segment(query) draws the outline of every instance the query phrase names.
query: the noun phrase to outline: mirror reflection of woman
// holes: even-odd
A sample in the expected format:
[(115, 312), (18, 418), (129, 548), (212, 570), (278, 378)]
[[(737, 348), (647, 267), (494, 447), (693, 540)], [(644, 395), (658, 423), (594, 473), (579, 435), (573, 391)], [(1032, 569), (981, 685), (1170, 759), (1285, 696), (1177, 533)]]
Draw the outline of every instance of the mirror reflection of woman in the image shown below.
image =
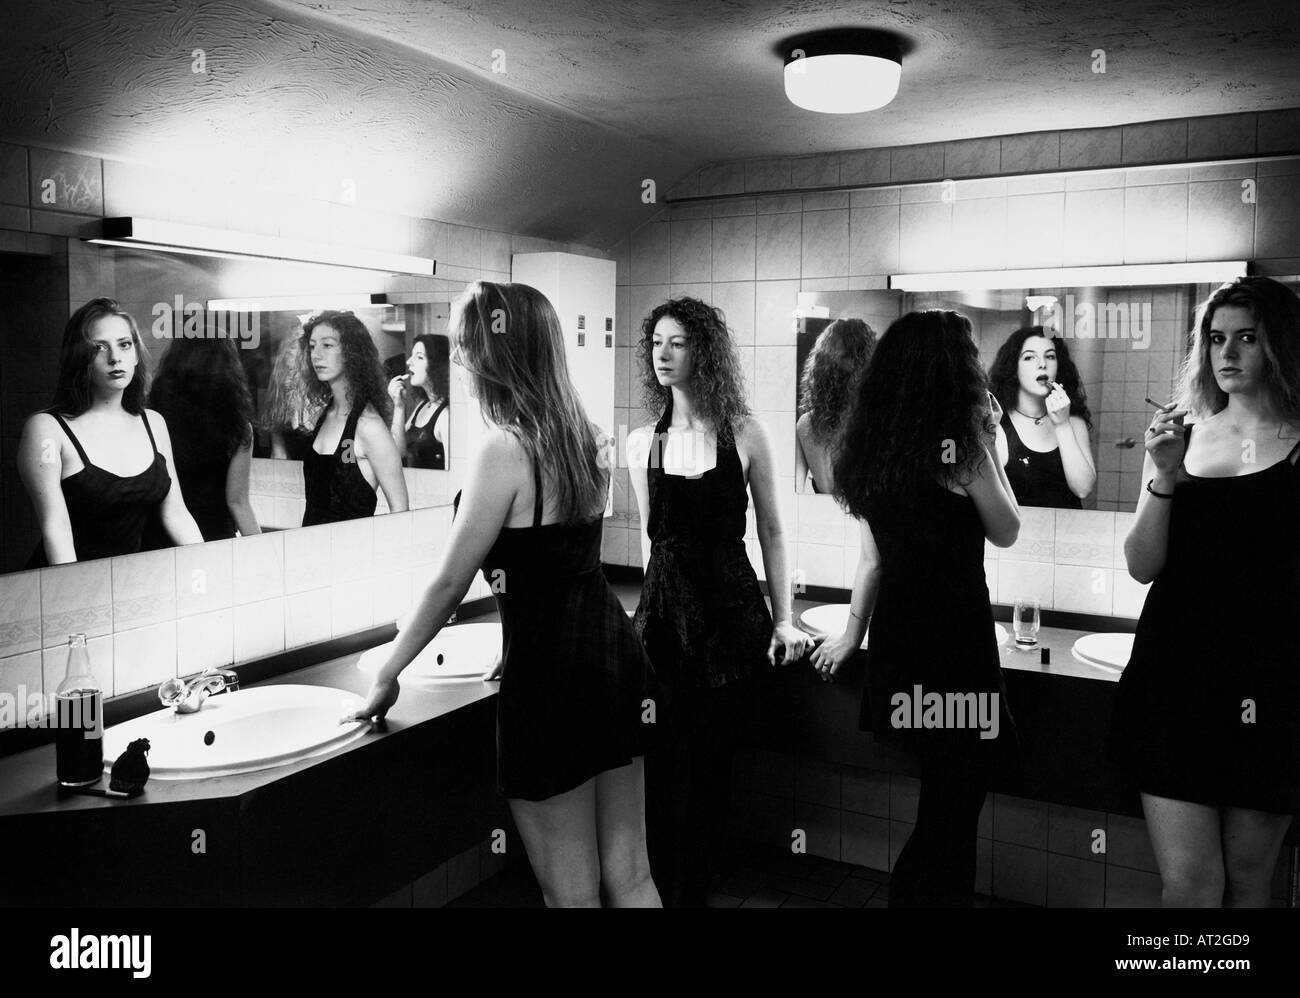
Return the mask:
[[(704, 907), (708, 880), (726, 843), (732, 760), (745, 729), (754, 722), (756, 685), (770, 666), (802, 658), (809, 637), (793, 624), (786, 547), (778, 503), (776, 465), (765, 428), (747, 409), (736, 352), (722, 313), (699, 299), (680, 298), (655, 307), (643, 321), (639, 349), (647, 408), (660, 413), (657, 424), (634, 429), (626, 442), (629, 470), (640, 516), (644, 584), (634, 621), (663, 686), (658, 722), (664, 741), (647, 760), (647, 816), (652, 866), (662, 889), (676, 906)], [(752, 491), (760, 549), (770, 584), (772, 608), (770, 613), (745, 547), (746, 513)], [(674, 772), (679, 756), (688, 760), (687, 813), (679, 825), (674, 809)]]
[(1293, 815), (1300, 813), (1300, 576), (1300, 299), (1287, 287), (1264, 277), (1246, 277), (1223, 286), (1208, 299), (1195, 329), (1174, 402), (1157, 411), (1145, 433), (1144, 486), (1124, 549), (1130, 576), (1151, 584), (1139, 619), (1130, 660), (1121, 677), (1113, 731), (1115, 756), (1138, 789), (1161, 879), (1164, 907), (1267, 907), (1277, 859)]
[(206, 541), (261, 533), (249, 497), (253, 442), (253, 402), (234, 339), (205, 338), (173, 341), (163, 356), (149, 395), (150, 404), (164, 416), (172, 432), (176, 460), (174, 469), (184, 491), (186, 503)]
[(415, 337), (407, 365), (408, 375), (392, 378), (387, 389), (394, 406), (391, 431), (399, 452), (411, 467), (439, 470), (447, 469), (447, 446), (449, 429), (448, 364), (448, 346), (446, 337), (424, 334)]
[[(655, 695), (651, 665), (601, 567), (603, 516), (610, 479), (610, 454), (568, 376), (560, 321), (547, 298), (526, 285), (476, 282), (453, 307), (451, 318), (456, 363), (468, 396), (477, 400), (488, 429), (471, 462), (440, 565), (375, 680), (360, 717), (382, 716), (398, 701), (400, 673), (440, 630), (480, 570), (492, 583), (502, 622), (501, 687), (497, 702), (498, 790), (507, 800), (548, 907), (601, 907), (601, 894), (611, 907), (661, 907), (645, 846), (643, 757), (658, 728), (644, 719), (645, 703)], [(508, 332), (496, 334), (500, 319)]]
[(1016, 330), (1000, 347), (989, 374), (991, 388), (1004, 412), (997, 436), (997, 453), (1020, 504), (1028, 506), (1082, 509), (1082, 501), (1094, 492), (1097, 478), (1090, 440), (1091, 421), (1084, 391), (1064, 340), (1039, 325)]
[[(1001, 465), (992, 457), (1000, 407), (987, 386), (967, 317), (952, 311), (931, 310), (904, 314), (882, 336), (866, 374), (856, 383), (835, 460), (836, 499), (860, 522), (861, 549), (846, 632), (820, 643), (810, 658), (824, 679), (832, 680), (859, 649), (871, 623), (861, 724), (878, 741), (904, 748), (919, 758), (921, 778), (917, 822), (890, 875), (890, 907), (970, 907), (974, 899), (979, 814), (994, 776), (1015, 759), (1017, 741), (1006, 697), (983, 563), (986, 539), (999, 547), (1013, 546), (1019, 534), (1020, 512)], [(934, 693), (948, 700), (973, 694), (986, 717), (999, 719), (993, 738), (970, 723), (918, 728), (896, 722), (903, 707)]]
[(796, 424), (796, 490), (804, 491), (806, 482), (814, 493), (829, 493), (834, 489), (832, 448), (852, 380), (868, 363), (876, 341), (876, 334), (866, 322), (857, 318), (841, 318), (828, 325), (817, 338), (806, 359), (800, 385), (801, 413)]
[(175, 463), (167, 424), (160, 414), (145, 407), (147, 363), (135, 320), (110, 298), (96, 298), (77, 310), (66, 324), (61, 350), (58, 381), (50, 408), (30, 417), (24, 427), (18, 453), (18, 470), (33, 504), (42, 538), (27, 567), (34, 568), (139, 552), (149, 518), (157, 516), (164, 531), (177, 546), (204, 540), (182, 497), (181, 488), (167, 469)]
[(399, 455), (389, 429), (391, 409), (375, 344), (363, 323), (351, 312), (326, 310), (307, 318), (300, 339), (302, 363), (311, 366), (300, 374), (309, 388), (309, 396), (325, 409), (316, 424), (303, 467), (306, 504), (303, 526), (374, 516), (377, 505), (376, 487), (382, 488), (391, 513), (408, 509), (408, 497)]

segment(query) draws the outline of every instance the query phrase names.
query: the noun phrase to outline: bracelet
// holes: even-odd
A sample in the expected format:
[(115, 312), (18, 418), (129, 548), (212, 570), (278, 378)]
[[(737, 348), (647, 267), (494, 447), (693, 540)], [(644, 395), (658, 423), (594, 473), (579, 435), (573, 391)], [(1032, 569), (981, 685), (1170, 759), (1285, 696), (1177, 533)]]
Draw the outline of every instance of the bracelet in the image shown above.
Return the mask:
[(850, 607), (849, 612), (850, 616), (854, 617), (865, 624), (867, 621), (866, 619), (856, 614)]
[(1173, 493), (1164, 493), (1156, 491), (1153, 487), (1154, 478), (1148, 481), (1146, 485), (1146, 490), (1152, 495), (1162, 499), (1173, 499)]

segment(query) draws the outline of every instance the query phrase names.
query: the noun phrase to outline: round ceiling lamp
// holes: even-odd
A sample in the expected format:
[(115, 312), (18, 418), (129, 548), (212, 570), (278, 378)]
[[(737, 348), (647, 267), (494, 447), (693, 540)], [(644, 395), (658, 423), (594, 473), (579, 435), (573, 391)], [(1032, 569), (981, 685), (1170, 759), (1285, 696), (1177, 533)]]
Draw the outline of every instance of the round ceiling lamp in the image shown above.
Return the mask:
[(881, 108), (893, 100), (899, 89), (905, 41), (893, 33), (871, 29), (830, 29), (797, 36), (782, 43), (780, 47), (785, 61), (784, 74), (785, 92), (790, 101), (800, 108), (822, 113), (837, 114), (861, 113)]

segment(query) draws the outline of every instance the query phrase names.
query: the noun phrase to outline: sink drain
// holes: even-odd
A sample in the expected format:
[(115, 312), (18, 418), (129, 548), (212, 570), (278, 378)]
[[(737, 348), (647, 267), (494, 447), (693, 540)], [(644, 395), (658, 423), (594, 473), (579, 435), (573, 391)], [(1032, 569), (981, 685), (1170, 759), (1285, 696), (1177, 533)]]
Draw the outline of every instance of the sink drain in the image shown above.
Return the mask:
[(210, 730), (205, 733), (203, 740), (205, 745), (211, 746), (215, 740), (215, 733)]

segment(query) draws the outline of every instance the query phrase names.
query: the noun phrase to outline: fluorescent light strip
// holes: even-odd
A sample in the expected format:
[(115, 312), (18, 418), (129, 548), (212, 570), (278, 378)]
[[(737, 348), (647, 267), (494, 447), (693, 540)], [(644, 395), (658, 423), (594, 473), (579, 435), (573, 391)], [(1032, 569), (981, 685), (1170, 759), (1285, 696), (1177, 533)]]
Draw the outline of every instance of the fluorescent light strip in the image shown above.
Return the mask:
[(1223, 283), (1248, 274), (1247, 261), (1213, 261), (1193, 263), (1157, 264), (936, 273), (898, 274), (889, 276), (889, 288), (903, 291), (988, 290), (1054, 287), (1155, 285), (1199, 283)]
[(285, 260), (376, 271), (387, 273), (432, 276), (437, 268), (434, 260), (420, 257), (225, 230), (147, 219), (129, 217), (104, 219), (102, 237), (85, 240), (99, 244), (151, 249), (189, 255)]
[(215, 311), (255, 312), (292, 311), (303, 309), (319, 310), (324, 309), (352, 310), (364, 308), (383, 309), (383, 305), (373, 304), (371, 294), (329, 294), (269, 297), (262, 296), (243, 299), (213, 299), (207, 301), (207, 309)]

